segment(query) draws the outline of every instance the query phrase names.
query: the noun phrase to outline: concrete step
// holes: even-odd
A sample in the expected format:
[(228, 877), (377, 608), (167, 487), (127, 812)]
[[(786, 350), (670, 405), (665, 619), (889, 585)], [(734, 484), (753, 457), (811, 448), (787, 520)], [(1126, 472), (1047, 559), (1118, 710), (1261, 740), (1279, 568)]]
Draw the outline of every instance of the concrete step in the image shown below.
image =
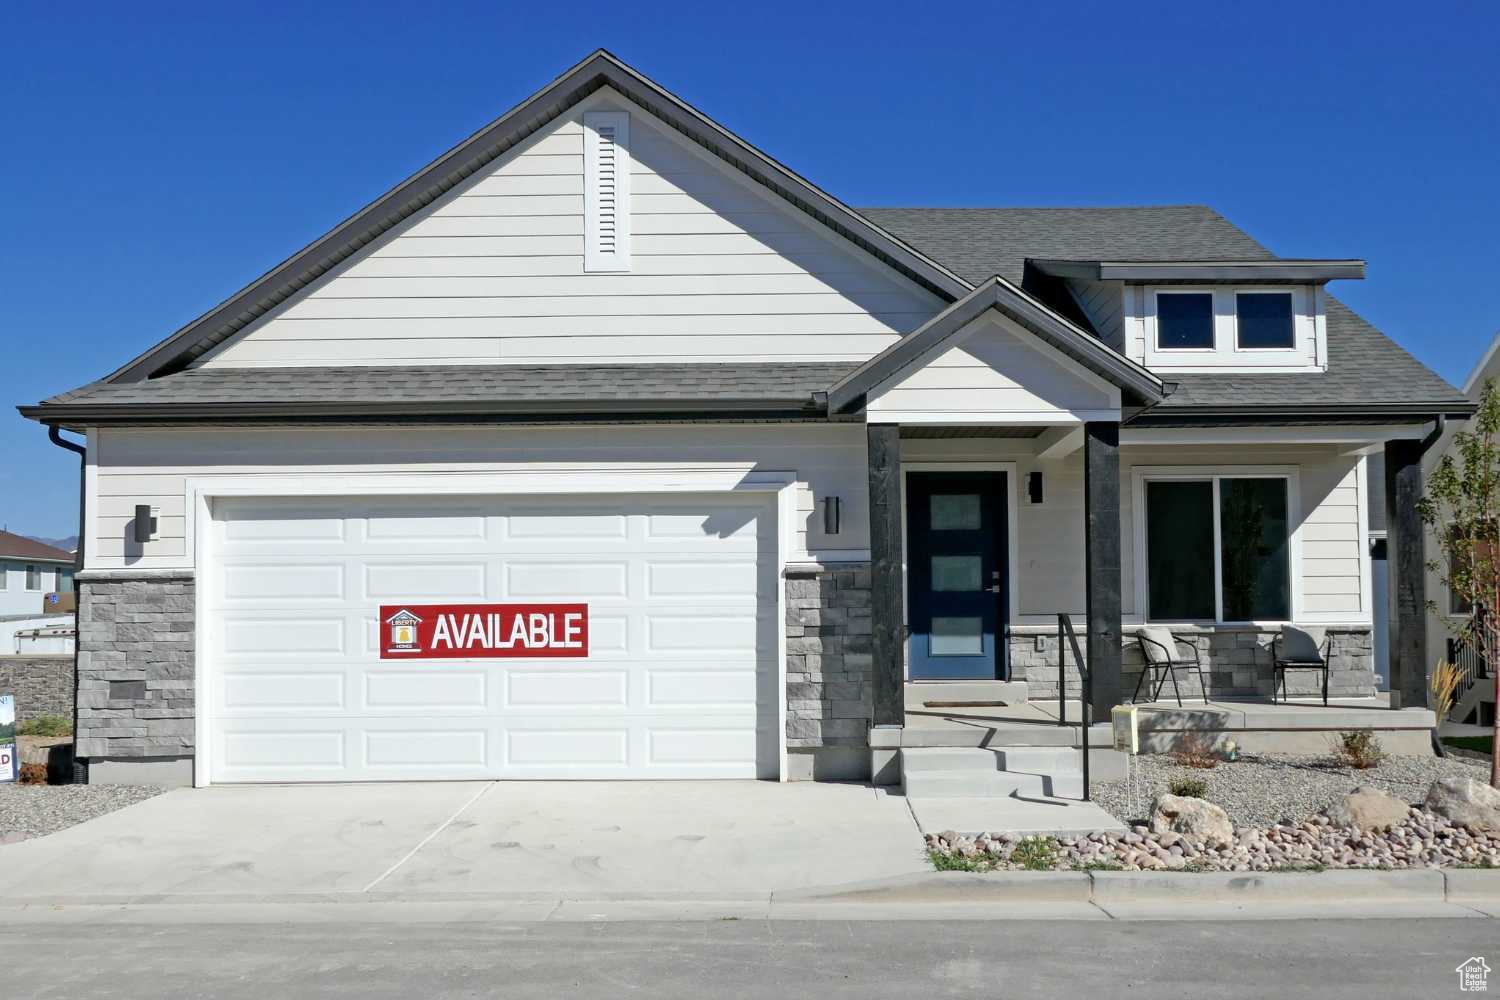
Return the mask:
[(988, 680), (990, 681), (928, 681), (908, 682), (905, 688), (905, 703), (911, 709), (922, 709), (930, 702), (939, 704), (968, 703), (999, 703), (1011, 707), (1027, 705), (1029, 687), (1025, 682)]
[(1000, 770), (1039, 774), (1081, 773), (1082, 764), (1081, 753), (1075, 747), (991, 746), (991, 750), (999, 756)]
[(1001, 770), (1000, 760), (996, 751), (987, 748), (969, 747), (940, 747), (936, 748), (916, 748), (904, 749), (902, 753), (902, 773), (971, 771), (990, 772)]
[[(998, 746), (1077, 747), (1081, 742), (1080, 727), (1074, 726), (1011, 724), (989, 724), (977, 722), (967, 725), (924, 728), (920, 720), (910, 719), (902, 734), (902, 747), (994, 747)], [(1090, 744), (1095, 748), (1112, 746), (1113, 736), (1111, 727), (1106, 724), (1096, 724), (1090, 728)]]
[(1082, 798), (1082, 779), (1080, 774), (1042, 775), (1003, 771), (985, 772), (979, 771), (919, 772), (904, 774), (904, 791), (909, 796), (954, 798), (963, 797)]

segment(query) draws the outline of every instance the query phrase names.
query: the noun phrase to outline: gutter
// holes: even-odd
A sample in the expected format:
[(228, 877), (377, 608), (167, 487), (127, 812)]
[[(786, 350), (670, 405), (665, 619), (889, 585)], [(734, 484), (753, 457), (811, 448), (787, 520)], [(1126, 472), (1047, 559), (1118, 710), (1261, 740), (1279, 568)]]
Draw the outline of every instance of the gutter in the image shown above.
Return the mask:
[(76, 784), (79, 771), (76, 751), (79, 729), (79, 659), (81, 650), (82, 632), (80, 625), (81, 602), (78, 598), (78, 576), (82, 571), (85, 559), (87, 482), (86, 473), (88, 452), (86, 447), (62, 437), (60, 428), (54, 425), (48, 427), (48, 439), (55, 445), (75, 453), (79, 456), (79, 507), (78, 538), (74, 564), (75, 574), (74, 585), (75, 598), (73, 616), (74, 637), (73, 672), (74, 683), (73, 698), (74, 707), (73, 716), (74, 754), (73, 779)]

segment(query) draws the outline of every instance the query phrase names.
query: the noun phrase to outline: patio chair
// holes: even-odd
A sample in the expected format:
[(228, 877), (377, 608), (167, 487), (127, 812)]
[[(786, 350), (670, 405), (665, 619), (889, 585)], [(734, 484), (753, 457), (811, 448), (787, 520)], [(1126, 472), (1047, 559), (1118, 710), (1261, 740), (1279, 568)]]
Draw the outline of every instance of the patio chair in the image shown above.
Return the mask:
[(1277, 688), (1281, 690), (1283, 703), (1287, 702), (1289, 697), (1286, 685), (1286, 670), (1316, 670), (1322, 672), (1322, 702), (1325, 707), (1328, 703), (1329, 677), (1329, 638), (1324, 629), (1314, 628), (1302, 628), (1291, 625), (1283, 625), (1279, 633), (1273, 640), (1273, 684), (1272, 699), (1274, 704)]
[(1132, 704), (1138, 700), (1141, 687), (1150, 674), (1155, 687), (1151, 694), (1151, 701), (1157, 701), (1167, 680), (1171, 680), (1179, 708), (1183, 704), (1175, 673), (1179, 669), (1191, 669), (1197, 672), (1205, 704), (1209, 703), (1207, 682), (1203, 675), (1200, 653), (1195, 643), (1186, 639), (1181, 640), (1191, 652), (1190, 659), (1182, 655), (1178, 637), (1167, 629), (1159, 627), (1147, 627), (1136, 630), (1136, 637), (1145, 663), (1131, 698)]

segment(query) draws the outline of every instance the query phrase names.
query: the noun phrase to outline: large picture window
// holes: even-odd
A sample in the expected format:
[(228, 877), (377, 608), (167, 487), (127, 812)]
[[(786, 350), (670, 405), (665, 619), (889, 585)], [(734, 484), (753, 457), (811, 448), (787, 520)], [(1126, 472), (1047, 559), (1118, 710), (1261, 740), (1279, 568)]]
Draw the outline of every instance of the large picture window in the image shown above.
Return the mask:
[(1145, 486), (1146, 616), (1155, 621), (1283, 621), (1291, 619), (1291, 592), (1289, 484), (1285, 476), (1207, 475), (1146, 480)]

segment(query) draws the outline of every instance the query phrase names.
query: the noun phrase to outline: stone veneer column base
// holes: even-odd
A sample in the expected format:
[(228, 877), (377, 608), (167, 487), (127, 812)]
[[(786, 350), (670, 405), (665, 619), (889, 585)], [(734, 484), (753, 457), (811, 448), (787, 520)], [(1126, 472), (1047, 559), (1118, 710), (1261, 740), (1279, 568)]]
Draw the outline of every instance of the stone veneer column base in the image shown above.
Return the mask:
[(871, 650), (870, 568), (868, 562), (792, 566), (785, 571), (787, 675), (786, 701), (787, 715), (788, 778), (792, 780), (866, 780), (869, 776), (868, 732), (873, 718), (871, 681), (873, 665)]
[[(1181, 626), (1172, 630), (1198, 647), (1211, 698), (1271, 697), (1273, 679), (1272, 640), (1280, 630), (1248, 626)], [(1377, 693), (1373, 661), (1373, 629), (1359, 627), (1327, 627), (1331, 640), (1329, 698), (1371, 698)], [(1012, 679), (1027, 681), (1029, 697), (1041, 700), (1058, 698), (1058, 639), (1055, 631), (1014, 632), (1009, 639)], [(1129, 701), (1143, 665), (1132, 627), (1126, 626), (1124, 640), (1123, 699)], [(1290, 697), (1321, 697), (1321, 673), (1294, 669), (1286, 674)], [(1183, 699), (1203, 697), (1198, 678), (1189, 671), (1178, 671), (1176, 675)], [(1081, 682), (1069, 652), (1066, 690), (1069, 697), (1079, 697)], [(1166, 699), (1173, 694), (1170, 680), (1161, 695)]]
[(191, 571), (88, 571), (78, 574), (78, 695), (75, 755), (89, 762), (89, 782), (192, 784), (195, 720), (195, 585)]

